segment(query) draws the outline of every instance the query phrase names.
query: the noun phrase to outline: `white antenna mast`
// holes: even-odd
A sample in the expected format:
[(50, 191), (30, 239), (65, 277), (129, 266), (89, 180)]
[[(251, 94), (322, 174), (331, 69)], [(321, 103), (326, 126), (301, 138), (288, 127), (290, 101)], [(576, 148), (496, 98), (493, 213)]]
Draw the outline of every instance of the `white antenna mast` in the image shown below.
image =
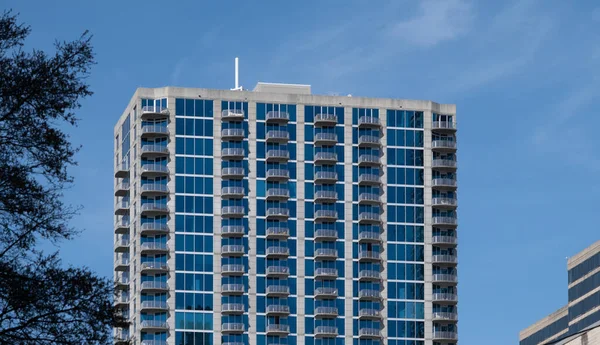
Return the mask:
[(243, 87), (239, 85), (239, 59), (237, 56), (235, 59), (235, 88), (234, 88), (230, 90), (237, 91), (242, 91), (243, 89)]

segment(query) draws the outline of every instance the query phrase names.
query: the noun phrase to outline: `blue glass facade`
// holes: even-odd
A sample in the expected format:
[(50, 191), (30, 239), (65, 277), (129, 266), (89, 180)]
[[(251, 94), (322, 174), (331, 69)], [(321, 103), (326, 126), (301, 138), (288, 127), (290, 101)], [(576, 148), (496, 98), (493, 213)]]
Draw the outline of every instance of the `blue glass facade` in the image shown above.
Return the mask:
[[(456, 168), (454, 124), (453, 116), (418, 110), (377, 100), (342, 98), (332, 103), (310, 95), (277, 95), (239, 91), (169, 89), (142, 90), (142, 94), (163, 97), (140, 96), (132, 109), (122, 118), (116, 133), (116, 235), (116, 278), (123, 290), (116, 301), (133, 319), (130, 328), (117, 330), (118, 339), (132, 339), (136, 345), (165, 345), (173, 340), (176, 345), (224, 344), (229, 345), (275, 345), (304, 343), (308, 345), (424, 345), (426, 330), (431, 330), (433, 345), (456, 344)], [(427, 285), (438, 299), (425, 301)], [(424, 281), (428, 266), (435, 277), (433, 282)], [(426, 303), (431, 304), (432, 321), (426, 321)]]

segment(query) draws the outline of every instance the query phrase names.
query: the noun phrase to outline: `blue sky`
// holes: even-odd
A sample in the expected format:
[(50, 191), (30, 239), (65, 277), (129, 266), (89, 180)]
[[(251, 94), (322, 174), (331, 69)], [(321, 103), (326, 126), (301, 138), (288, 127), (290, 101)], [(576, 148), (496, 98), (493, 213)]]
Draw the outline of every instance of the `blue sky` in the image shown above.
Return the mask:
[(600, 115), (594, 106), (600, 99), (600, 4), (593, 1), (472, 1), (464, 0), (432, 1), (282, 1), (244, 2), (224, 1), (213, 4), (197, 1), (178, 1), (176, 6), (163, 1), (63, 1), (57, 2), (4, 0), (4, 6), (20, 12), (22, 20), (33, 26), (28, 46), (47, 50), (55, 39), (71, 40), (88, 28), (93, 34), (97, 63), (89, 80), (95, 95), (82, 103), (80, 127), (70, 130), (73, 141), (84, 146), (78, 156), (79, 166), (71, 170), (77, 182), (66, 194), (67, 201), (85, 206), (75, 225), (86, 230), (78, 239), (62, 246), (64, 262), (88, 266), (109, 277), (112, 271), (113, 207), (112, 128), (137, 87), (182, 86), (216, 88), (233, 88), (233, 57), (240, 56), (241, 84), (251, 89), (257, 81), (312, 84), (314, 93), (424, 99), (457, 104), (459, 128), (459, 219), (460, 335), (462, 344), (516, 344), (519, 330), (563, 305), (567, 300), (566, 259), (598, 239), (598, 196), (600, 192), (600, 141), (597, 137)]

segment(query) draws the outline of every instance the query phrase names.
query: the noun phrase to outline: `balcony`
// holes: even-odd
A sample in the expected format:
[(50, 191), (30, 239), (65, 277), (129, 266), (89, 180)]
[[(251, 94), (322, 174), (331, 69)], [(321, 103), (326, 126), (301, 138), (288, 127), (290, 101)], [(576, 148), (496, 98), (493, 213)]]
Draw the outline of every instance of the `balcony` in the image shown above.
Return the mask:
[(166, 204), (154, 203), (147, 203), (141, 205), (141, 211), (142, 215), (160, 215), (167, 214), (169, 213), (169, 209), (167, 205)]
[(160, 157), (167, 156), (170, 154), (166, 145), (158, 145), (146, 144), (141, 147), (141, 151), (142, 157)]
[(435, 254), (437, 255), (432, 255), (432, 263), (433, 263), (439, 266), (443, 265), (447, 265), (452, 266), (456, 265), (458, 260), (456, 255), (440, 254)]
[(335, 241), (338, 239), (338, 235), (336, 230), (330, 229), (316, 229), (314, 235), (315, 241)]
[(368, 320), (380, 320), (382, 316), (380, 310), (376, 309), (368, 308), (363, 308), (359, 310), (359, 319)]
[(358, 235), (359, 244), (360, 243), (377, 243), (381, 242), (381, 234), (380, 232), (372, 231), (360, 231)]
[(115, 206), (115, 214), (118, 215), (128, 215), (129, 213), (129, 208), (130, 204), (129, 201), (120, 201), (122, 202), (118, 202)]
[(432, 206), (437, 208), (444, 209), (455, 209), (457, 206), (457, 199), (455, 198), (441, 197), (436, 197), (432, 198)]
[(290, 293), (290, 287), (286, 285), (268, 285), (266, 289), (266, 293), (267, 297), (285, 297), (289, 295)]
[(318, 326), (314, 328), (315, 336), (318, 338), (324, 338), (337, 337), (338, 333), (338, 331), (337, 327), (331, 326)]
[(243, 265), (237, 264), (225, 264), (227, 265), (222, 265), (221, 270), (222, 268), (222, 274), (225, 275), (229, 275), (233, 276), (242, 275), (245, 273), (245, 268)]
[(124, 196), (129, 193), (129, 189), (130, 187), (129, 183), (125, 182), (121, 182), (116, 185), (115, 194), (115, 196)]
[(457, 187), (457, 183), (456, 179), (450, 178), (433, 178), (432, 181), (432, 188), (434, 188), (442, 190), (455, 190)]
[(381, 275), (379, 271), (364, 269), (359, 271), (359, 280), (364, 281), (377, 281), (381, 280)]
[(222, 237), (235, 237), (244, 236), (245, 234), (245, 230), (244, 226), (240, 225), (225, 225), (227, 226), (222, 226)]
[(381, 179), (379, 175), (375, 174), (365, 173), (361, 173), (359, 176), (358, 181), (359, 185), (380, 185), (381, 183)]
[(315, 278), (319, 279), (336, 279), (338, 276), (338, 272), (336, 268), (316, 268), (315, 271)]
[(245, 327), (243, 323), (231, 322), (229, 323), (224, 323), (220, 326), (222, 326), (222, 333), (225, 334), (240, 334), (244, 332)]
[(456, 141), (452, 140), (442, 140), (438, 139), (436, 140), (432, 140), (432, 150), (436, 152), (452, 152), (456, 151), (457, 145)]
[(146, 273), (150, 272), (161, 273), (169, 270), (167, 263), (155, 262), (144, 262), (142, 263), (141, 264), (141, 271)]
[(141, 302), (141, 310), (144, 311), (166, 311), (170, 308), (168, 308), (168, 304), (166, 302), (158, 301), (145, 301)]
[(279, 188), (269, 188), (268, 187), (266, 196), (267, 200), (285, 200), (289, 199), (290, 195), (289, 189)]
[(283, 208), (271, 207), (266, 210), (266, 215), (267, 219), (286, 219), (290, 216), (290, 212), (288, 208)]
[(289, 113), (282, 111), (268, 111), (265, 116), (266, 122), (280, 123), (284, 123), (289, 121), (290, 117), (289, 118)]
[(130, 243), (129, 239), (120, 239), (115, 242), (114, 249), (115, 252), (125, 252), (129, 251), (129, 247)]
[(141, 345), (167, 345), (167, 343), (166, 341), (158, 340), (145, 340), (141, 342)]
[(457, 166), (457, 164), (456, 160), (452, 159), (433, 159), (432, 162), (432, 169), (447, 171), (452, 171), (456, 170)]
[(141, 116), (142, 119), (157, 119), (168, 118), (170, 113), (168, 109), (167, 108), (163, 108), (159, 106), (154, 106), (150, 105), (152, 106), (146, 106), (142, 107)]
[(377, 262), (381, 260), (381, 253), (376, 251), (362, 250), (364, 251), (359, 251), (358, 257), (359, 261), (370, 262)]
[(381, 126), (381, 124), (379, 118), (374, 117), (370, 116), (360, 116), (358, 122), (359, 128), (377, 128)]
[[(129, 278), (125, 277), (117, 277), (115, 280), (115, 284), (116, 284), (118, 289), (128, 289), (130, 281)], [(122, 261), (120, 260), (116, 262), (117, 265), (119, 261)], [(126, 260), (127, 262), (128, 265), (128, 260)]]
[(245, 136), (245, 132), (244, 129), (240, 128), (227, 128), (221, 130), (221, 137), (225, 140), (243, 140)]
[(318, 127), (329, 126), (334, 126), (336, 125), (338, 121), (337, 116), (333, 114), (329, 114), (319, 113), (314, 116), (314, 125)]
[(244, 305), (245, 304), (237, 303), (223, 303), (221, 309), (222, 313), (231, 315), (234, 314), (243, 314), (245, 310)]
[(290, 136), (289, 132), (281, 130), (269, 130), (266, 134), (266, 142), (270, 143), (274, 142), (279, 143), (286, 143), (290, 140)]
[(141, 187), (141, 194), (144, 196), (154, 196), (165, 195), (169, 194), (169, 190), (167, 185), (165, 184), (153, 183), (150, 183), (146, 184), (142, 184)]
[(142, 292), (149, 292), (147, 293), (156, 292), (163, 292), (169, 290), (168, 284), (166, 282), (154, 281), (146, 281), (141, 283), (140, 287)]
[(457, 275), (455, 274), (446, 274), (434, 273), (432, 276), (432, 282), (438, 285), (455, 285), (458, 281)]
[(240, 167), (225, 167), (227, 168), (222, 168), (221, 173), (221, 174), (223, 178), (232, 179), (240, 179), (244, 178), (245, 174), (244, 168)]
[(274, 149), (272, 149), (267, 151), (266, 156), (266, 161), (269, 162), (286, 162), (290, 159), (290, 154), (288, 150)]
[(432, 218), (432, 225), (434, 226), (445, 227), (456, 228), (457, 224), (457, 220), (456, 216), (435, 216), (433, 217)]
[(436, 131), (437, 132), (444, 132), (451, 133), (456, 131), (456, 123), (451, 121), (433, 121), (432, 124), (432, 130)]
[(321, 191), (316, 191), (314, 195), (315, 202), (326, 203), (333, 203), (337, 201), (337, 193), (336, 191), (324, 190), (319, 190)]
[(374, 328), (363, 327), (359, 329), (359, 338), (362, 339), (377, 339), (381, 338), (381, 333), (380, 329)]
[(245, 292), (244, 285), (242, 284), (224, 284), (221, 286), (222, 294), (225, 295), (241, 295)]
[(360, 224), (377, 224), (381, 222), (381, 218), (379, 213), (371, 212), (360, 212), (359, 215), (358, 220)]
[(359, 292), (359, 296), (358, 296), (360, 300), (371, 301), (377, 301), (381, 299), (381, 293), (379, 290), (367, 289), (360, 289)]
[(365, 193), (360, 193), (358, 199), (359, 204), (372, 205), (381, 205), (380, 194), (370, 193), (363, 192)]
[(290, 232), (289, 228), (283, 227), (268, 227), (266, 230), (266, 235), (267, 239), (286, 239), (290, 236)]
[(123, 295), (121, 296), (119, 296), (115, 297), (114, 301), (113, 301), (115, 305), (124, 306), (128, 306), (129, 304), (129, 296)]
[(290, 175), (289, 170), (285, 169), (268, 169), (266, 173), (266, 177), (267, 181), (284, 181), (289, 179)]
[(456, 236), (433, 236), (432, 239), (432, 244), (436, 245), (437, 246), (450, 246), (452, 247), (457, 245), (457, 240)]
[(152, 242), (141, 243), (140, 248), (141, 252), (144, 253), (150, 254), (151, 253), (164, 253), (169, 251), (169, 249), (166, 243)]
[(456, 312), (435, 312), (435, 310), (432, 314), (432, 319), (435, 321), (439, 321), (443, 322), (444, 321), (453, 322), (458, 321), (458, 316)]
[(378, 136), (368, 135), (360, 135), (358, 141), (359, 148), (360, 147), (379, 147), (381, 144), (380, 138)]
[(222, 216), (228, 218), (241, 218), (245, 215), (245, 211), (244, 206), (224, 206), (226, 207), (222, 207)]
[(361, 154), (358, 158), (358, 165), (361, 166), (378, 166), (381, 164), (379, 155), (367, 154)]
[(222, 157), (223, 159), (236, 160), (240, 160), (244, 158), (245, 152), (243, 148), (223, 148), (221, 152), (222, 153)]
[(124, 163), (117, 165), (115, 172), (115, 177), (118, 178), (122, 178), (129, 177), (130, 167), (129, 169), (129, 164)]
[(115, 261), (114, 267), (115, 271), (129, 271), (130, 260), (126, 258), (120, 258)]
[(330, 248), (316, 248), (314, 252), (314, 256), (315, 260), (336, 260), (338, 256), (338, 253), (336, 249)]
[(141, 137), (143, 138), (158, 137), (162, 137), (170, 135), (168, 129), (167, 125), (143, 125), (141, 129)]
[(222, 120), (227, 121), (240, 121), (244, 120), (245, 114), (243, 110), (239, 109), (225, 109), (227, 110), (222, 110), (221, 114)]
[(282, 316), (289, 315), (290, 313), (290, 307), (287, 305), (276, 305), (270, 304), (272, 305), (267, 305), (266, 312), (267, 316)]
[(436, 341), (440, 341), (453, 342), (458, 340), (458, 337), (457, 332), (453, 331), (438, 331), (434, 330), (432, 338)]
[(315, 307), (314, 314), (316, 318), (334, 318), (338, 316), (338, 310), (336, 307), (332, 307), (323, 306), (319, 307)]
[(337, 154), (334, 152), (316, 152), (314, 155), (314, 163), (317, 165), (332, 165), (336, 164), (338, 160), (337, 158)]
[(280, 246), (268, 246), (266, 249), (266, 254), (267, 258), (285, 258), (289, 256), (290, 254), (290, 250), (288, 247)]
[(141, 167), (141, 175), (144, 176), (148, 177), (159, 176), (165, 176), (169, 174), (169, 170), (167, 166), (162, 164), (143, 164)]
[(338, 178), (338, 176), (336, 172), (328, 171), (317, 171), (314, 176), (315, 182), (315, 183), (320, 184), (333, 184), (337, 182)]
[(336, 221), (338, 217), (337, 212), (338, 211), (332, 210), (316, 210), (314, 213), (314, 218), (315, 222), (332, 222)]
[(115, 224), (115, 233), (120, 234), (124, 234), (129, 232), (130, 222), (127, 220), (119, 219)]
[(244, 188), (242, 187), (232, 186), (234, 187), (222, 187), (221, 192), (223, 198), (238, 199), (243, 198), (245, 194)]
[(268, 324), (267, 327), (266, 331), (267, 335), (273, 335), (271, 336), (281, 335), (285, 335), (289, 334), (290, 330), (290, 329), (289, 325), (283, 324)]
[(456, 294), (450, 293), (433, 293), (432, 296), (432, 301), (438, 304), (456, 304), (458, 301), (458, 297)]
[(316, 300), (317, 299), (326, 299), (337, 298), (338, 296), (338, 291), (336, 288), (328, 287), (317, 287), (314, 292)]
[(271, 266), (267, 266), (266, 272), (266, 276), (269, 277), (285, 277), (289, 276), (290, 272), (289, 271), (289, 267), (285, 266), (281, 266), (269, 265)]
[(150, 331), (156, 331), (165, 330), (169, 327), (165, 321), (153, 320), (144, 320), (146, 321), (141, 321), (140, 326), (141, 330)]
[(167, 224), (157, 223), (142, 223), (140, 229), (141, 229), (141, 233), (147, 235), (157, 234), (168, 233), (169, 231)]
[(223, 256), (243, 256), (245, 253), (245, 249), (243, 245), (223, 245), (221, 248), (221, 252)]
[(316, 146), (333, 146), (337, 144), (338, 140), (337, 135), (334, 133), (316, 133), (314, 137), (314, 142)]

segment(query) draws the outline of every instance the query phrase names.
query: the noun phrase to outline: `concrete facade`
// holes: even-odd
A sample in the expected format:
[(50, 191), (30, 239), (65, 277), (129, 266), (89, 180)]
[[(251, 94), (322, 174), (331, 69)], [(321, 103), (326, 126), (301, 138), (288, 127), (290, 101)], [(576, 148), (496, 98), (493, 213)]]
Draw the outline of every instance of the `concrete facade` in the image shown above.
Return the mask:
[[(237, 91), (173, 87), (137, 89), (115, 128), (115, 280), (122, 282), (116, 304), (130, 320), (130, 327), (115, 329), (116, 342), (130, 340), (135, 344), (151, 345), (210, 344), (281, 344), (394, 344), (402, 340), (414, 345), (441, 345), (457, 343), (456, 206), (456, 140), (456, 106), (429, 101), (310, 95), (310, 86), (260, 83), (253, 91)], [(422, 267), (423, 278), (406, 280), (410, 284), (423, 284), (423, 297), (400, 302), (418, 311), (392, 317), (387, 303), (406, 289), (391, 292), (389, 270), (388, 238), (395, 235), (388, 228), (388, 165), (401, 165), (388, 156), (388, 110), (422, 113), (422, 126), (397, 129), (422, 133), (423, 143), (414, 149), (422, 152), (423, 162), (413, 168), (423, 172), (422, 201), (411, 207), (423, 209), (423, 218), (407, 225), (423, 229), (423, 238), (396, 245), (423, 251), (423, 258), (406, 261), (410, 265)], [(260, 151), (268, 142), (258, 128), (268, 123), (257, 109), (259, 104), (294, 105), (295, 119), (286, 121), (295, 126), (295, 138), (284, 142), (296, 151), (282, 165), (295, 166), (295, 178), (289, 178), (291, 195), (288, 202), (295, 202), (295, 207), (289, 219), (295, 221), (294, 235), (275, 241), (280, 246), (295, 242), (290, 254), (278, 262), (285, 262), (292, 274), (279, 280), (294, 284), (289, 298), (278, 298), (290, 306), (290, 312), (274, 316), (265, 311), (265, 304), (273, 303), (265, 293), (264, 251), (265, 235), (258, 229), (269, 219), (261, 208), (270, 206), (264, 199), (266, 158)], [(343, 268), (344, 274), (333, 281), (344, 289), (331, 301), (337, 310), (336, 317), (318, 317), (313, 309), (317, 299), (313, 288), (320, 283), (313, 270), (318, 264), (309, 248), (317, 246), (313, 229), (308, 230), (307, 224), (320, 224), (307, 208), (318, 204), (313, 196), (306, 195), (308, 185), (318, 185), (307, 177), (307, 169), (318, 169), (308, 151), (318, 150), (308, 131), (319, 132), (314, 120), (306, 121), (305, 106), (343, 108), (343, 125), (339, 117), (332, 129), (342, 128), (344, 138), (338, 138), (332, 149), (344, 150), (332, 167), (341, 166), (344, 177), (333, 182), (333, 187), (343, 188), (344, 197), (322, 207), (342, 205), (343, 213), (332, 224), (343, 223), (343, 232), (331, 245), (341, 244), (343, 249), (331, 263)], [(178, 157), (194, 158), (186, 154), (179, 154), (178, 139), (188, 137), (177, 132), (176, 123), (180, 115), (175, 103), (180, 100), (211, 100), (212, 119), (202, 118), (205, 124), (212, 120), (212, 177), (212, 195), (202, 195), (212, 203), (212, 229), (208, 235), (189, 234), (192, 238), (208, 237), (212, 243), (212, 272), (189, 271), (175, 258), (199, 254), (176, 247), (176, 239), (188, 236), (182, 224), (176, 224), (176, 215), (185, 213), (175, 201), (181, 194), (175, 180), (180, 176), (188, 176), (176, 164)], [(372, 223), (379, 235), (367, 248), (380, 248), (374, 264), (379, 270), (379, 276), (371, 283), (381, 288), (374, 302), (379, 312), (363, 318), (358, 310), (364, 302), (359, 295), (360, 284), (357, 272), (364, 264), (358, 256), (363, 244), (356, 234), (361, 227), (357, 212), (364, 205), (357, 199), (359, 162), (356, 155), (361, 146), (354, 141), (361, 128), (356, 116), (357, 109), (377, 109), (379, 114), (367, 129), (379, 134), (377, 140), (368, 147), (380, 153), (374, 168), (379, 172), (377, 205), (368, 207), (378, 210), (379, 218)], [(232, 144), (222, 136), (222, 130), (231, 128), (222, 105), (223, 101), (242, 103), (248, 109), (240, 123), (248, 129), (238, 144), (248, 146), (240, 161), (248, 166), (242, 179), (248, 186), (241, 200), (247, 206), (241, 219), (246, 232), (239, 239), (245, 251), (241, 257), (232, 258), (222, 250), (235, 241), (222, 228), (233, 223), (224, 212), (224, 206), (235, 204), (222, 191), (228, 180), (222, 173), (222, 168), (233, 166), (223, 154)], [(189, 295), (194, 291), (180, 288), (181, 282), (175, 278), (185, 273), (212, 277), (212, 290), (194, 296), (212, 295), (211, 311), (181, 308), (180, 296)], [(244, 311), (239, 315), (224, 309), (223, 300), (230, 301), (223, 287), (232, 278), (223, 271), (225, 265), (238, 259), (244, 262), (245, 270), (239, 278), (244, 280)], [(166, 170), (150, 175), (145, 165), (149, 160), (166, 161)], [(164, 184), (164, 193), (150, 193), (143, 186), (149, 178)], [(148, 153), (148, 140), (159, 140), (166, 145), (166, 152)], [(387, 325), (400, 322), (415, 331), (401, 335)], [(149, 211), (149, 200), (166, 202), (166, 210)], [(143, 100), (166, 100), (166, 106), (143, 106)], [(163, 216), (166, 220), (157, 231), (149, 232), (159, 223), (143, 223)], [(270, 333), (268, 326), (285, 324), (290, 330)], [(318, 334), (319, 326), (335, 328), (335, 332)], [(232, 329), (237, 323), (237, 315), (244, 328), (238, 332)], [(155, 134), (148, 123), (161, 127)], [(196, 319), (188, 324), (188, 315), (195, 315)], [(129, 139), (122, 138), (127, 130)], [(191, 121), (192, 116), (180, 116)], [(199, 322), (198, 315), (206, 318)]]

